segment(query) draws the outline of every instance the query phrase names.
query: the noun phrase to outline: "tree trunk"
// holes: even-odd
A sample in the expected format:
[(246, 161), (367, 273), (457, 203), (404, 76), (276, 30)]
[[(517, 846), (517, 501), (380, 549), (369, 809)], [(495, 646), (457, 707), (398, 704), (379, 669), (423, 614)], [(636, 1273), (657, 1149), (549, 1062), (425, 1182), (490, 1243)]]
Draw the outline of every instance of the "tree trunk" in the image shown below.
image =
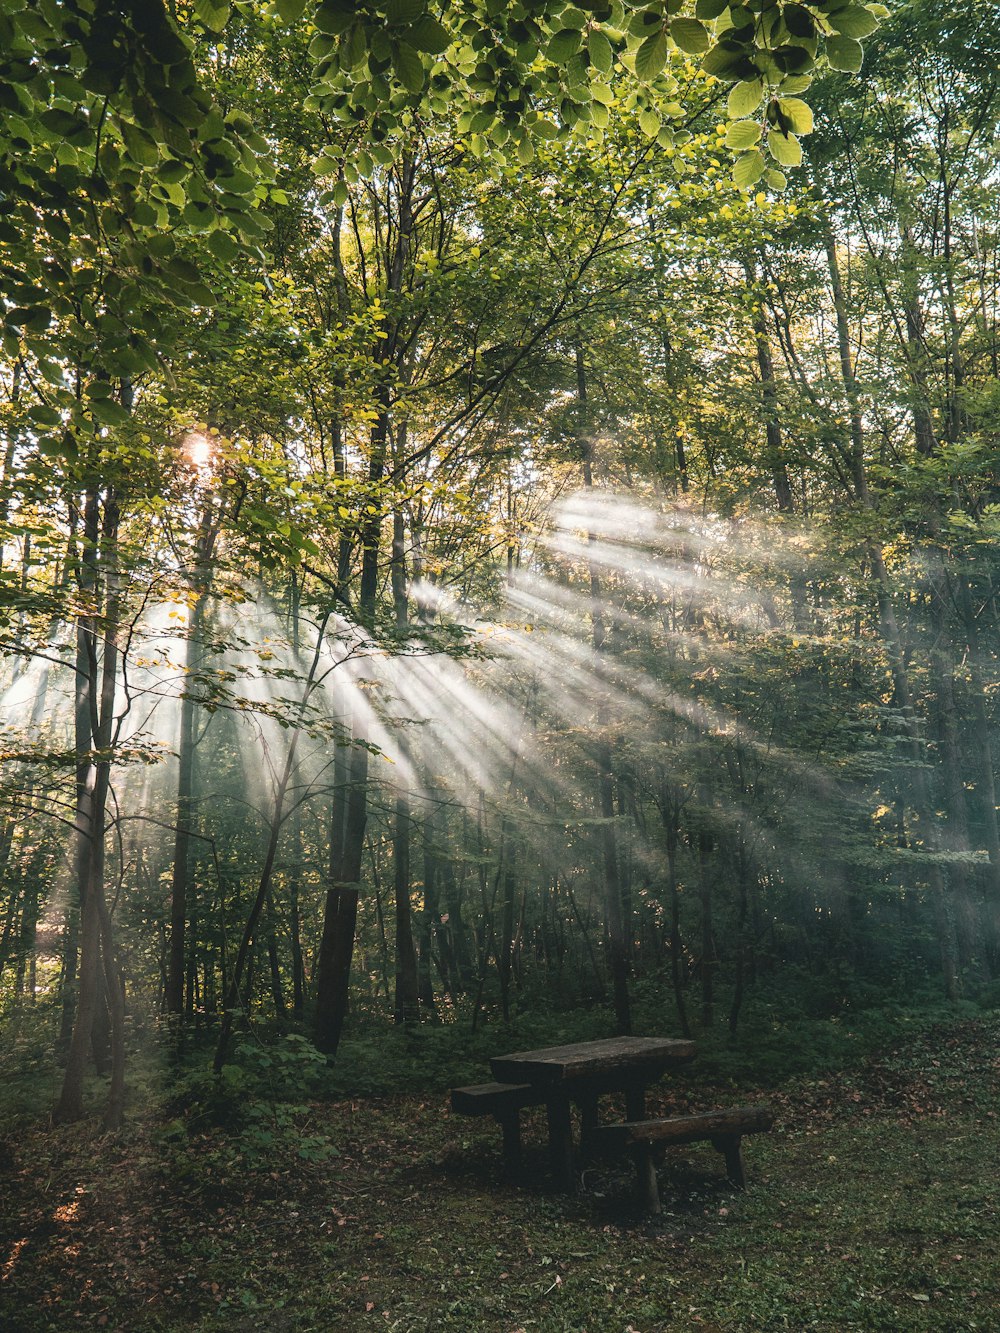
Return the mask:
[(785, 462), (779, 413), (777, 384), (763, 305), (752, 293), (756, 283), (756, 274), (750, 260), (744, 260), (744, 270), (748, 287), (754, 302), (752, 321), (763, 403), (766, 438), (766, 462), (772, 478), (778, 510), (783, 513), (791, 513), (794, 508), (793, 494)]
[[(165, 1002), (167, 1013), (177, 1015), (184, 1013), (185, 946), (191, 834), (195, 816), (194, 786), (195, 770), (195, 734), (196, 702), (188, 681), (182, 695), (178, 755), (178, 781), (170, 908), (170, 933)], [(186, 648), (186, 675), (190, 674), (199, 663), (202, 634), (211, 574), (211, 562), (218, 531), (217, 521), (210, 507), (206, 506), (200, 520), (192, 585), (194, 596)]]
[[(608, 945), (617, 1032), (621, 1035), (631, 1034), (632, 1026), (628, 979), (628, 946), (625, 938), (618, 856), (611, 747), (607, 734), (611, 719), (606, 696), (602, 690), (598, 702), (596, 724), (598, 733), (595, 748), (598, 778), (598, 806), (601, 818), (600, 836), (603, 862)], [(601, 585), (597, 562), (591, 558), (589, 563), (590, 607), (592, 630), (592, 643), (598, 675), (606, 648), (606, 634)], [(593, 441), (583, 420), (579, 437), (581, 450), (584, 488), (590, 494), (593, 490)], [(582, 348), (576, 348), (577, 400), (582, 416), (588, 400), (585, 363)], [(592, 548), (598, 543), (596, 533), (588, 532), (587, 545)]]
[[(79, 968), (76, 1010), (61, 1090), (52, 1118), (58, 1124), (82, 1118), (84, 1074), (99, 1005), (107, 1001), (110, 1016), (112, 1074), (111, 1093), (105, 1115), (106, 1128), (117, 1128), (121, 1118), (124, 1083), (124, 1000), (113, 942), (110, 916), (104, 898), (105, 822), (114, 735), (114, 709), (119, 660), (117, 638), (121, 607), (116, 561), (120, 506), (112, 490), (105, 496), (102, 522), (100, 494), (94, 487), (86, 495), (84, 513), (84, 540), (79, 579), (83, 612), (78, 623), (75, 715), (77, 756), (76, 849), (75, 865), (80, 905)], [(104, 614), (98, 622), (102, 563), (104, 567)]]
[(412, 925), (410, 870), (410, 827), (411, 817), (408, 794), (398, 788), (395, 805), (395, 825), (393, 839), (393, 856), (395, 911), (395, 956), (394, 1022), (401, 1024), (419, 1020), (419, 1009), (417, 964)]
[[(237, 955), (227, 987), (220, 1030), (213, 1063), (214, 1072), (219, 1075), (226, 1061), (235, 1015), (248, 1007), (251, 988), (249, 978), (243, 991), (243, 974), (252, 962), (252, 949), (259, 920), (271, 890), (272, 878), (280, 837), (285, 818), (285, 801), (292, 775), (296, 770), (296, 755), (302, 731), (296, 724), (276, 788), (264, 859), (255, 897), (242, 933)], [(317, 673), (321, 658), (330, 611), (326, 613), (318, 627), (315, 648), (299, 704), (300, 717), (304, 714), (317, 682)]]

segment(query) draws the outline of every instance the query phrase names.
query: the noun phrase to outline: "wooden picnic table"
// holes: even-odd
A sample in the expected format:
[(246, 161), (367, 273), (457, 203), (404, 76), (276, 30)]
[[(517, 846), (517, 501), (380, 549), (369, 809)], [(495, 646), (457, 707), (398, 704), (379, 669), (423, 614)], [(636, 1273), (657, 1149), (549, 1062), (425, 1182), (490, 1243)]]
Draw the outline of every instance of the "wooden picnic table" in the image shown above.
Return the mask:
[(696, 1047), (692, 1041), (649, 1037), (620, 1037), (520, 1052), (494, 1058), (490, 1061), (494, 1078), (503, 1084), (529, 1084), (544, 1093), (547, 1110), (550, 1156), (554, 1176), (559, 1187), (572, 1191), (574, 1183), (572, 1132), (569, 1106), (574, 1100), (580, 1107), (584, 1145), (589, 1131), (597, 1127), (597, 1105), (600, 1094), (624, 1091), (629, 1121), (644, 1119), (646, 1089), (665, 1073), (693, 1059)]

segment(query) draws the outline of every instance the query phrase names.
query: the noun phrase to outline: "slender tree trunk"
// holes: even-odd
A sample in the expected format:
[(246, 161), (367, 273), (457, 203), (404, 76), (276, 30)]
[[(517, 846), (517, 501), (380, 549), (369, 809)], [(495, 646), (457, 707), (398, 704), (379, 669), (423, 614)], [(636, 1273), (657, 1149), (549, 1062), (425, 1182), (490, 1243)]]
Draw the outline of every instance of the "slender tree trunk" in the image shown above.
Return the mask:
[(497, 952), (498, 975), (503, 1019), (506, 1024), (510, 1022), (510, 992), (514, 923), (514, 904), (516, 889), (516, 856), (513, 844), (508, 842), (504, 849), (504, 863), (502, 875), (503, 896), (501, 904), (501, 920), (499, 946)]
[[(766, 438), (766, 462), (771, 474), (778, 510), (783, 513), (793, 513), (794, 500), (784, 455), (779, 410), (777, 384), (763, 305), (754, 297), (752, 321), (763, 403)], [(744, 271), (751, 295), (756, 285), (756, 274), (750, 260), (744, 260)]]
[(432, 972), (432, 958), (434, 927), (439, 917), (437, 873), (436, 860), (425, 836), (424, 845), (424, 902), (418, 919), (419, 935), (419, 946), (417, 950), (417, 980), (419, 1002), (434, 1021), (438, 1018), (435, 999)]
[(700, 828), (696, 834), (699, 869), (699, 882), (701, 917), (701, 1025), (707, 1029), (714, 1024), (714, 978), (716, 959), (713, 919), (713, 888), (710, 862), (711, 836), (706, 828)]
[(292, 817), (291, 836), (293, 864), (289, 882), (289, 919), (291, 942), (292, 981), (293, 999), (292, 1010), (295, 1018), (301, 1018), (305, 1005), (305, 972), (301, 939), (300, 872), (303, 855), (301, 809), (297, 807)]
[[(122, 604), (116, 568), (119, 510), (118, 499), (110, 489), (105, 497), (103, 519), (99, 492), (93, 487), (86, 496), (84, 510), (84, 544), (80, 567), (80, 589), (83, 613), (78, 624), (76, 694), (77, 793), (76, 818), (76, 873), (80, 904), (79, 969), (76, 1010), (60, 1095), (52, 1117), (58, 1124), (82, 1118), (84, 1073), (99, 1004), (107, 1003), (110, 1015), (112, 1078), (104, 1125), (115, 1129), (121, 1121), (124, 1085), (124, 999), (113, 941), (111, 922), (104, 897), (105, 823), (114, 736), (114, 709), (119, 663), (117, 637)], [(98, 617), (103, 562), (105, 601), (102, 617)]]
[(676, 870), (676, 861), (678, 837), (676, 824), (672, 819), (667, 828), (667, 868), (670, 911), (670, 943), (671, 979), (679, 1025), (684, 1039), (690, 1039), (691, 1032), (688, 1020), (684, 993), (682, 959), (682, 944), (679, 915), (679, 889)]
[[(252, 949), (259, 921), (271, 889), (272, 878), (280, 837), (285, 818), (285, 801), (292, 776), (295, 771), (297, 750), (302, 731), (297, 724), (293, 731), (283, 767), (278, 777), (263, 864), (255, 897), (242, 933), (236, 959), (227, 986), (219, 1035), (213, 1063), (214, 1072), (219, 1075), (226, 1061), (235, 1016), (249, 1007), (251, 988), (249, 974), (252, 963)], [(315, 648), (299, 705), (300, 716), (304, 713), (315, 688), (329, 616), (329, 611), (318, 626)], [(245, 969), (248, 973), (245, 989), (243, 983)]]
[(396, 794), (393, 845), (394, 893), (395, 901), (395, 974), (394, 1019), (397, 1024), (419, 1021), (419, 1009), (417, 964), (412, 925), (410, 869), (410, 834), (411, 816), (408, 794), (400, 788)]
[[(184, 1012), (184, 980), (186, 971), (185, 944), (188, 909), (187, 897), (190, 866), (190, 842), (195, 813), (194, 790), (196, 701), (187, 683), (181, 701), (180, 729), (178, 752), (178, 779), (170, 907), (170, 926), (165, 1005), (168, 1014), (179, 1015)], [(204, 595), (198, 593), (192, 610), (190, 630), (187, 645), (187, 671), (191, 671), (198, 656), (204, 612)]]
[(331, 845), (330, 887), (327, 891), (323, 931), (317, 964), (315, 1034), (316, 1048), (331, 1056), (336, 1054), (348, 1006), (350, 972), (356, 927), (361, 867), (367, 818), (368, 753), (362, 729), (358, 726), (349, 760), (349, 776), (346, 799), (337, 803), (335, 814), (343, 813), (343, 826)]
[[(632, 1031), (631, 1009), (628, 985), (628, 950), (624, 930), (615, 815), (613, 767), (609, 737), (610, 713), (604, 692), (598, 700), (596, 754), (598, 777), (598, 805), (602, 821), (600, 832), (603, 862), (610, 965), (617, 1031), (624, 1035)], [(606, 634), (601, 585), (597, 562), (589, 561), (590, 601), (593, 649), (599, 674), (606, 647)], [(589, 493), (593, 492), (593, 441), (584, 422), (580, 435), (584, 488)], [(587, 382), (583, 350), (578, 346), (576, 350), (577, 399), (582, 417), (587, 403)], [(597, 536), (591, 532), (587, 538), (589, 547), (596, 546)]]
[(288, 1014), (283, 991), (280, 965), (277, 932), (277, 924), (273, 893), (269, 887), (265, 901), (265, 933), (268, 962), (270, 986), (276, 1017), (283, 1018)]
[(748, 881), (749, 869), (741, 837), (738, 851), (736, 940), (735, 953), (735, 969), (734, 986), (728, 1021), (729, 1035), (735, 1037), (745, 998), (747, 975), (747, 925), (749, 910), (749, 900)]

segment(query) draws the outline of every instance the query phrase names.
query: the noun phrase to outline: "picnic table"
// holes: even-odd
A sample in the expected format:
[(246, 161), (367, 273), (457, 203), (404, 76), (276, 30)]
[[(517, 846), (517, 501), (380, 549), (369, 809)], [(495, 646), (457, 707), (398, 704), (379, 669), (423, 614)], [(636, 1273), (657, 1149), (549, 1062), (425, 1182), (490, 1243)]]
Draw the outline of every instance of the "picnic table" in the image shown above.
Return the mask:
[(581, 1111), (583, 1147), (598, 1124), (598, 1098), (605, 1093), (624, 1092), (628, 1121), (642, 1121), (645, 1110), (645, 1091), (665, 1073), (691, 1060), (696, 1053), (693, 1041), (646, 1037), (618, 1037), (514, 1053), (491, 1059), (492, 1076), (502, 1085), (526, 1085), (546, 1104), (551, 1164), (556, 1183), (569, 1192), (574, 1186), (572, 1132), (570, 1114), (570, 1102), (576, 1102)]

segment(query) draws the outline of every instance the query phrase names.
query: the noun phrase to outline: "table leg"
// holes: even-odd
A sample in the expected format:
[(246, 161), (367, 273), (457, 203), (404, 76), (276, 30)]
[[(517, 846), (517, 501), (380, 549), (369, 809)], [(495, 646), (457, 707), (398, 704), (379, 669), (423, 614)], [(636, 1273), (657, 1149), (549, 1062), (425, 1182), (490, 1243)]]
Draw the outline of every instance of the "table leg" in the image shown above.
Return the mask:
[(626, 1120), (631, 1121), (640, 1121), (645, 1119), (645, 1087), (632, 1087), (626, 1088)]
[(568, 1193), (575, 1193), (575, 1178), (573, 1168), (572, 1139), (569, 1098), (564, 1092), (553, 1092), (547, 1098), (547, 1113), (551, 1167), (557, 1188)]

